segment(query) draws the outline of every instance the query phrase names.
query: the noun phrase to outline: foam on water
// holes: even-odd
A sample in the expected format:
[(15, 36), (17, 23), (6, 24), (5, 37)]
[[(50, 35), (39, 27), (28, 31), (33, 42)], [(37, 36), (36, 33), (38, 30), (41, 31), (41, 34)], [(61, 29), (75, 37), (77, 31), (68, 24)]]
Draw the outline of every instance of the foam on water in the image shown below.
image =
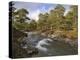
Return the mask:
[[(52, 40), (47, 38), (45, 39), (40, 40), (36, 46), (36, 48), (37, 48), (42, 51), (46, 51), (49, 50), (45, 47), (43, 47), (43, 45), (46, 46), (50, 45), (49, 41), (50, 42), (52, 42)], [(49, 42), (47, 42), (47, 41), (48, 41)]]

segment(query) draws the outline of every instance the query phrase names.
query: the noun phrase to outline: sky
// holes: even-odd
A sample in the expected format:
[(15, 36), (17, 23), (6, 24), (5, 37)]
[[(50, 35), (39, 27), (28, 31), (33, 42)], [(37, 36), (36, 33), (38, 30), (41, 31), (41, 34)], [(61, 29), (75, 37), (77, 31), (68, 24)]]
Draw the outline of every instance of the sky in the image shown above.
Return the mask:
[[(38, 3), (26, 2), (13, 2), (15, 3), (14, 7), (18, 8), (16, 9), (26, 8), (24, 9), (28, 10), (29, 13), (28, 16), (29, 17), (32, 19), (36, 20), (37, 22), (38, 18), (39, 20), (38, 15), (41, 13), (49, 12), (50, 10), (55, 8), (57, 4), (44, 3)], [(63, 5), (65, 8), (65, 14), (63, 15), (66, 15), (69, 10), (70, 6), (71, 5)]]

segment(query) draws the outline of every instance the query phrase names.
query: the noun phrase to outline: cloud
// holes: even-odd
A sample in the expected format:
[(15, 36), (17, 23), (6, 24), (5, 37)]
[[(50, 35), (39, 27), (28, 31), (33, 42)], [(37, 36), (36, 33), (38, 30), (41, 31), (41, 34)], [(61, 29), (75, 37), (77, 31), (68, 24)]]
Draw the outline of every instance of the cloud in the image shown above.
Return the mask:
[(35, 11), (29, 13), (28, 17), (30, 17), (30, 18), (35, 20), (36, 22), (39, 18), (38, 15), (39, 15), (41, 11), (39, 9)]
[(41, 13), (45, 14), (43, 13), (48, 12), (52, 9), (54, 8), (51, 7), (48, 9), (47, 10), (45, 6), (42, 7), (37, 9), (38, 10), (32, 11), (30, 12), (28, 16), (29, 17), (32, 19), (35, 19), (33, 20), (38, 21), (39, 17), (40, 12)]
[[(49, 14), (50, 10), (51, 10), (55, 8), (57, 4), (50, 4), (42, 3), (38, 3), (26, 2), (15, 2), (14, 8), (15, 6), (17, 9), (24, 8), (29, 11), (29, 15), (27, 16), (31, 19), (34, 19), (36, 21), (40, 18), (38, 17), (40, 13), (41, 13), (45, 14), (43, 13), (48, 12)], [(66, 9), (65, 14), (64, 12), (64, 17), (69, 11), (69, 5), (63, 5)]]
[(68, 15), (67, 14), (70, 10), (71, 9), (67, 9), (64, 13), (64, 16)]
[(38, 8), (37, 10), (33, 11), (30, 12), (28, 16), (29, 17), (32, 19), (35, 19), (33, 20), (38, 21), (39, 17), (40, 12), (41, 13), (45, 13), (47, 10), (46, 11), (45, 6), (41, 7), (43, 8)]

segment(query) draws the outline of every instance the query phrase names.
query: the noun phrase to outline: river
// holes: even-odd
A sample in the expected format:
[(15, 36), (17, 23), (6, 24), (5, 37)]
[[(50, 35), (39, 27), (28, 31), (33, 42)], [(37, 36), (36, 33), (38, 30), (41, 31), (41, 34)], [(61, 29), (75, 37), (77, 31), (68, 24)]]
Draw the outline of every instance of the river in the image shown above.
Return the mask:
[(75, 48), (64, 42), (60, 41), (56, 41), (53, 39), (47, 37), (43, 37), (42, 35), (31, 32), (27, 32), (28, 36), (29, 37), (25, 37), (24, 36), (23, 41), (28, 43), (22, 46), (22, 47), (26, 49), (27, 49), (28, 45), (32, 47), (37, 48), (39, 52), (37, 53), (39, 54), (34, 55), (34, 57), (38, 57), (49, 56), (54, 56), (67, 55), (74, 55), (78, 53), (76, 48)]

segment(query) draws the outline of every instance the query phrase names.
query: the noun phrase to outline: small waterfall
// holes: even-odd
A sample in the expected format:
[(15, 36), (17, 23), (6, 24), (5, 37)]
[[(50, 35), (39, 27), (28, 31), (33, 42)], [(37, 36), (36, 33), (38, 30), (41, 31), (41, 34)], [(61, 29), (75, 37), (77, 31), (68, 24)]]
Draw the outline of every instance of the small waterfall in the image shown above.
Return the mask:
[(37, 43), (36, 48), (37, 48), (42, 51), (46, 51), (45, 52), (49, 50), (45, 47), (43, 46), (49, 46), (52, 41), (51, 39), (47, 38), (41, 40)]

